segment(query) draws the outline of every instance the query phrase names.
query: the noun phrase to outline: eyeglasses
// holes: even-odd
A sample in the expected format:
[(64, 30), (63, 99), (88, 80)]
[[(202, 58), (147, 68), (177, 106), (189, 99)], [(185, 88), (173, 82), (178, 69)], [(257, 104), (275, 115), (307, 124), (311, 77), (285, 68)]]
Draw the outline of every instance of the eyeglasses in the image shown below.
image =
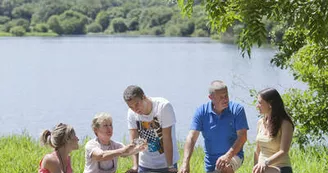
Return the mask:
[(116, 169), (114, 161), (114, 158), (112, 161), (112, 167), (110, 168), (103, 168), (103, 166), (101, 166), (106, 164), (107, 165), (111, 162), (106, 161), (102, 161), (102, 163), (100, 162), (98, 162), (98, 169), (102, 171), (106, 171), (111, 172), (115, 170)]

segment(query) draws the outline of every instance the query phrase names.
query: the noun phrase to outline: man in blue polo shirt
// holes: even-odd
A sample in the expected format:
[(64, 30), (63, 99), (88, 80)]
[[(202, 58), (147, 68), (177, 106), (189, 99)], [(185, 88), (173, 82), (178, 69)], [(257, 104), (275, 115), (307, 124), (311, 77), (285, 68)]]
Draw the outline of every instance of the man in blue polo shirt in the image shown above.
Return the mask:
[(248, 124), (243, 106), (229, 100), (227, 86), (222, 81), (216, 80), (211, 83), (209, 90), (209, 98), (211, 101), (199, 107), (196, 112), (193, 118), (190, 131), (187, 138), (184, 148), (184, 156), (183, 163), (179, 172), (182, 173), (190, 173), (190, 159), (192, 155), (194, 147), (200, 132), (204, 138), (205, 166), (206, 173), (234, 173), (241, 165), (244, 159), (243, 146), (247, 139)]

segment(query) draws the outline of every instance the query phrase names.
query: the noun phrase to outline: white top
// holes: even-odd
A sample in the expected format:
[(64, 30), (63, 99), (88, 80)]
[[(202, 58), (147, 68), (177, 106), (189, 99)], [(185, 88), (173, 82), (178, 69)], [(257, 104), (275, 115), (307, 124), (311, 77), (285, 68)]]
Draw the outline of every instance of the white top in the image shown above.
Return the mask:
[(172, 137), (173, 149), (173, 157), (172, 161), (174, 165), (179, 159), (179, 155), (177, 145), (175, 130), (175, 122), (176, 124), (175, 114), (172, 106), (169, 101), (163, 98), (157, 98), (149, 98), (152, 103), (152, 112), (148, 115), (141, 115), (134, 112), (130, 109), (128, 111), (128, 129), (137, 129), (140, 137), (147, 140), (148, 145), (148, 149), (144, 151), (139, 153), (139, 165), (146, 168), (155, 169), (167, 168), (170, 165), (167, 165), (165, 156), (164, 151), (163, 141), (162, 128), (172, 127), (171, 133)]
[(84, 173), (115, 173), (115, 172), (117, 168), (117, 161), (118, 157), (113, 158), (115, 159), (104, 161), (99, 161), (92, 160), (92, 153), (97, 150), (101, 151), (108, 150), (115, 150), (123, 147), (124, 145), (120, 143), (111, 140), (109, 145), (104, 145), (99, 142), (98, 138), (94, 138), (87, 142), (85, 146), (85, 162)]

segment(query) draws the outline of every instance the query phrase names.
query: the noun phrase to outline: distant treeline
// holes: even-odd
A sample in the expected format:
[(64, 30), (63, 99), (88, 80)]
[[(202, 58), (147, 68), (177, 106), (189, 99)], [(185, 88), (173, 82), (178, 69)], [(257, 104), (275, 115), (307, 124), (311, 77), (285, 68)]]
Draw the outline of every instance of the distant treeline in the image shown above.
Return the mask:
[[(200, 0), (196, 1), (193, 15), (189, 18), (187, 17), (183, 18), (175, 1), (169, 0), (0, 0), (0, 32), (5, 33), (9, 33), (15, 36), (23, 36), (33, 32), (37, 35), (45, 35), (49, 33), (56, 35), (82, 35), (90, 33), (113, 34), (150, 35), (179, 36), (194, 36), (207, 37), (216, 34), (216, 32), (211, 32), (211, 28), (203, 8), (200, 4)], [(243, 26), (237, 23), (226, 32), (226, 36), (233, 38), (236, 32), (240, 32)], [(269, 31), (278, 30), (273, 27), (272, 23), (268, 22), (267, 27)]]

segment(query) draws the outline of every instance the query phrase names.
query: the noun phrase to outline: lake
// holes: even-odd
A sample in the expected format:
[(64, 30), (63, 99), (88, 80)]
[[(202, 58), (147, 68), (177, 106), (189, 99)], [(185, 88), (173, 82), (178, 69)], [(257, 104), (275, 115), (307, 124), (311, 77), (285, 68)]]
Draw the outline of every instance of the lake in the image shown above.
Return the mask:
[(121, 141), (128, 136), (126, 119), (127, 113), (127, 107), (122, 97), (124, 89), (129, 85), (133, 84), (141, 86), (147, 96), (159, 96), (168, 99), (172, 104), (175, 110), (177, 122), (176, 129), (178, 139), (184, 140), (188, 132), (192, 117), (197, 107), (208, 101), (208, 87), (210, 82), (217, 79), (222, 80), (229, 86), (229, 99), (242, 103), (245, 107), (249, 125), (248, 140), (254, 141), (256, 133), (256, 123), (258, 119), (258, 114), (255, 107), (250, 104), (253, 100), (248, 90), (253, 89), (260, 90), (266, 87), (274, 87), (281, 93), (291, 87), (304, 89), (305, 85), (294, 80), (289, 71), (280, 69), (271, 65), (269, 60), (274, 56), (275, 50), (253, 48), (252, 58), (242, 58), (239, 49), (234, 45), (219, 43), (208, 38), (176, 38), (154, 37), (88, 37), (70, 37), (40, 38), (36, 37), (10, 38), (0, 38), (0, 135), (21, 134), (25, 129), (31, 136), (38, 138), (43, 129), (51, 129), (56, 123), (63, 122), (72, 125), (81, 139), (86, 136), (95, 137), (91, 128), (91, 122), (95, 113), (104, 111), (112, 114), (113, 118), (114, 134), (113, 139)]

